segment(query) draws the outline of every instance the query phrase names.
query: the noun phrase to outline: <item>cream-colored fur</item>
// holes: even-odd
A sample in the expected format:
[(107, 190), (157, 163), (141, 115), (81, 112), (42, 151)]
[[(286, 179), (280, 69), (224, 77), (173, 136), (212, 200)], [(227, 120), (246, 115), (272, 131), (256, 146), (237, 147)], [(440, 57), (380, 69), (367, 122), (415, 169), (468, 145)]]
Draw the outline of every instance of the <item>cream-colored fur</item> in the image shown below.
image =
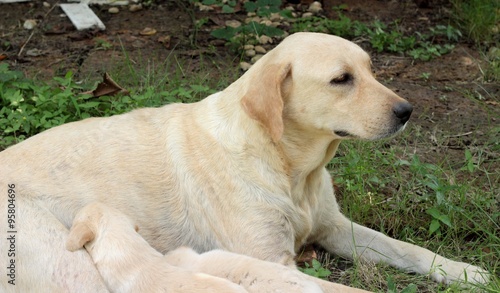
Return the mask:
[[(170, 264), (194, 271), (203, 273), (227, 279), (244, 287), (248, 292), (259, 293), (289, 293), (293, 292), (312, 293), (323, 292), (314, 279), (303, 274), (297, 270), (280, 264), (261, 260), (254, 258), (221, 250), (214, 250), (199, 254), (187, 247), (181, 247), (168, 253), (165, 257)], [(335, 292), (346, 292), (355, 293), (368, 292), (361, 290), (337, 285)]]
[(164, 256), (155, 250), (136, 232), (137, 228), (127, 216), (115, 209), (96, 202), (85, 206), (75, 217), (66, 242), (66, 248), (70, 251), (76, 251), (84, 246), (92, 258), (97, 268), (108, 288), (111, 292), (129, 293), (152, 292), (187, 293), (242, 293), (247, 292), (244, 288), (226, 279), (216, 277), (199, 272), (194, 272), (174, 266), (168, 263)]
[[(411, 110), (408, 103), (375, 80), (371, 72), (369, 56), (358, 46), (344, 39), (329, 35), (309, 33), (297, 33), (289, 37), (263, 57), (241, 77), (224, 90), (193, 104), (174, 104), (154, 109), (148, 108), (106, 118), (93, 118), (56, 127), (0, 152), (0, 219), (6, 219), (7, 184), (16, 184), (17, 212), (17, 256), (18, 290), (26, 292), (41, 288), (60, 289), (91, 286), (99, 276), (97, 272), (82, 279), (82, 270), (92, 271), (93, 265), (90, 258), (66, 252), (58, 243), (70, 226), (77, 211), (91, 201), (100, 201), (118, 209), (133, 219), (141, 228), (140, 234), (158, 251), (165, 253), (180, 246), (189, 246), (200, 252), (218, 248), (292, 266), (293, 257), (301, 245), (310, 242), (318, 243), (331, 252), (347, 258), (357, 257), (374, 262), (384, 262), (405, 270), (429, 275), (438, 282), (463, 281), (465, 272), (469, 281), (486, 283), (487, 273), (478, 267), (444, 258), (426, 249), (394, 239), (350, 221), (340, 212), (325, 165), (330, 161), (342, 139), (375, 139), (392, 135), (403, 128)], [(6, 265), (7, 246), (0, 244), (0, 268)], [(9, 293), (14, 289), (2, 277), (0, 288)], [(0, 238), (5, 239), (6, 225), (0, 225)]]

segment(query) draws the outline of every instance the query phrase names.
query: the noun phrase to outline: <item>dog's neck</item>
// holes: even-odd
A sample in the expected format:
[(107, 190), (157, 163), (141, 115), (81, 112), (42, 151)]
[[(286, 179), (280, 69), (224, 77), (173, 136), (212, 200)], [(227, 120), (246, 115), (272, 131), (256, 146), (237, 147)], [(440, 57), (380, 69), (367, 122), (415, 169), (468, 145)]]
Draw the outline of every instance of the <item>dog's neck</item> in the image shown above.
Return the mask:
[(135, 283), (133, 280), (139, 277), (144, 268), (149, 266), (149, 263), (161, 259), (163, 255), (155, 250), (141, 237), (132, 229), (129, 231), (123, 231), (123, 227), (114, 229), (110, 227), (105, 231), (102, 231), (95, 241), (90, 245), (85, 245), (104, 281), (108, 284), (109, 288), (117, 288), (116, 292), (128, 292), (127, 288)]
[(283, 136), (278, 146), (283, 153), (292, 182), (292, 186), (308, 180), (312, 174), (322, 171), (325, 166), (333, 158), (341, 140), (332, 138), (334, 136), (321, 132), (313, 133), (309, 131), (298, 128), (293, 121), (285, 121), (285, 127)]

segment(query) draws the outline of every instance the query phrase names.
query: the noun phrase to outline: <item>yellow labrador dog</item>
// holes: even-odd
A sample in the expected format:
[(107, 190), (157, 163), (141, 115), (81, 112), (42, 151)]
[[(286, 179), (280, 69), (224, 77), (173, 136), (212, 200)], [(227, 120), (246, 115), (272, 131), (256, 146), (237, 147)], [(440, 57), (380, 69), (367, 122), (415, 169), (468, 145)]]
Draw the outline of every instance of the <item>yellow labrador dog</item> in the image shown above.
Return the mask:
[[(5, 292), (27, 292), (42, 288), (47, 292), (78, 291), (96, 292), (105, 288), (91, 259), (85, 252), (71, 253), (64, 248), (64, 241), (77, 211), (91, 201), (100, 201), (130, 216), (141, 228), (140, 234), (158, 251), (165, 253), (180, 246), (188, 246), (199, 252), (218, 248), (292, 266), (295, 253), (303, 244), (313, 242), (338, 255), (349, 258), (354, 255), (366, 260), (386, 263), (405, 270), (430, 275), (434, 280), (442, 282), (465, 281), (486, 282), (487, 273), (478, 267), (447, 259), (423, 248), (394, 239), (350, 221), (339, 210), (326, 166), (343, 139), (377, 139), (392, 135), (404, 128), (412, 111), (411, 105), (375, 80), (371, 72), (369, 56), (358, 46), (342, 38), (324, 34), (298, 33), (288, 37), (227, 88), (193, 104), (175, 104), (153, 109), (141, 109), (108, 118), (93, 118), (56, 127), (33, 137), (0, 153), (0, 234), (0, 268), (13, 266), (11, 278), (2, 273), (0, 289)], [(8, 216), (16, 216), (12, 227), (6, 224)]]
[(73, 222), (65, 247), (70, 251), (76, 251), (84, 246), (92, 258), (97, 268), (108, 288), (111, 292), (121, 293), (158, 292), (181, 293), (243, 293), (247, 292), (244, 288), (226, 279), (216, 277), (202, 273), (189, 271), (169, 264), (166, 258), (160, 253), (152, 248), (137, 232), (138, 228), (127, 216), (115, 209), (96, 202), (88, 205), (78, 212)]

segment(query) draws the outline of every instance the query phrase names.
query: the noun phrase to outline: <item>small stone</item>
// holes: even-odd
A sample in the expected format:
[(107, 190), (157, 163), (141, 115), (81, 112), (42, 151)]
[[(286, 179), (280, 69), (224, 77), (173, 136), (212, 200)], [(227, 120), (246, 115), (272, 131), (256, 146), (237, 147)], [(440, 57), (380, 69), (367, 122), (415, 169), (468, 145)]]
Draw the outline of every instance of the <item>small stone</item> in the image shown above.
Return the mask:
[(28, 56), (35, 57), (43, 55), (43, 51), (42, 51), (39, 49), (34, 48), (34, 49), (27, 50), (26, 55)]
[(281, 25), (281, 23), (279, 22), (272, 22), (270, 26), (275, 27), (277, 27)]
[(245, 23), (255, 22), (259, 23), (261, 20), (261, 18), (257, 16), (254, 17), (245, 19)]
[(247, 15), (248, 17), (252, 17), (256, 16), (256, 13), (254, 12), (248, 12)]
[(264, 45), (269, 43), (273, 43), (273, 42), (272, 38), (265, 35), (261, 35), (258, 39), (259, 43)]
[(229, 20), (225, 22), (225, 25), (228, 27), (237, 28), (241, 26), (241, 22), (236, 20)]
[(285, 8), (285, 9), (291, 11), (295, 11), (294, 7), (292, 6), (288, 6), (286, 7)]
[(141, 4), (132, 4), (131, 6), (130, 4), (129, 11), (132, 12), (136, 12), (142, 10), (142, 8), (143, 8)]
[(274, 22), (274, 21), (278, 21), (283, 20), (283, 17), (278, 13), (271, 13), (270, 17), (269, 18), (270, 20)]
[(28, 30), (32, 30), (37, 24), (36, 20), (32, 19), (29, 19), (24, 22), (23, 27)]
[(461, 64), (465, 66), (469, 66), (474, 64), (473, 60), (470, 58), (465, 56), (461, 56), (463, 57), (459, 57), (461, 58), (459, 59)]
[(240, 67), (243, 71), (247, 71), (252, 65), (250, 63), (246, 62), (242, 62), (240, 63)]
[(263, 55), (259, 54), (255, 55), (251, 60), (251, 63), (256, 63), (259, 59), (263, 57)]
[(250, 50), (254, 49), (254, 45), (248, 44), (246, 45), (244, 45), (243, 49), (246, 50)]
[(46, 8), (50, 8), (51, 7), (50, 3), (46, 2), (43, 2), (43, 6)]
[(115, 14), (119, 13), (119, 8), (117, 7), (110, 7), (108, 10), (109, 13), (114, 14)]
[(208, 12), (214, 10), (214, 8), (210, 6), (201, 4), (200, 3), (198, 7), (200, 12)]
[(245, 53), (246, 56), (248, 57), (252, 57), (256, 55), (256, 51), (251, 49), (250, 50), (246, 50)]
[(266, 25), (267, 26), (271, 26), (272, 25), (272, 21), (265, 19), (267, 20), (263, 20), (259, 23)]
[(322, 7), (321, 3), (317, 1), (313, 1), (315, 2), (311, 3), (308, 9), (308, 11), (316, 14), (323, 10)]
[(265, 54), (267, 52), (265, 48), (261, 46), (255, 46), (254, 50), (255, 50), (256, 53)]
[(302, 14), (302, 18), (308, 18), (313, 16), (313, 13), (311, 12), (307, 12)]

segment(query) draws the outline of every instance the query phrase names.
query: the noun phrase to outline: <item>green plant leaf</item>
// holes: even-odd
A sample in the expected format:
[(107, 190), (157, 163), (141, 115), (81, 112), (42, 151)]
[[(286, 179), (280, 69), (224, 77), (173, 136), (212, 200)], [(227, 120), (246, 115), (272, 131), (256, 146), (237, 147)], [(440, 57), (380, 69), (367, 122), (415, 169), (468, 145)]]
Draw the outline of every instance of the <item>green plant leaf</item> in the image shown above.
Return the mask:
[(225, 27), (223, 28), (217, 29), (212, 31), (211, 34), (213, 36), (219, 39), (223, 39), (228, 41), (232, 39), (236, 34), (239, 30), (239, 28)]
[(225, 13), (232, 13), (234, 12), (234, 8), (233, 8), (228, 5), (223, 5), (222, 8), (222, 12)]
[(429, 227), (429, 235), (430, 235), (436, 232), (440, 227), (440, 222), (438, 220), (434, 219), (431, 222), (430, 226)]

